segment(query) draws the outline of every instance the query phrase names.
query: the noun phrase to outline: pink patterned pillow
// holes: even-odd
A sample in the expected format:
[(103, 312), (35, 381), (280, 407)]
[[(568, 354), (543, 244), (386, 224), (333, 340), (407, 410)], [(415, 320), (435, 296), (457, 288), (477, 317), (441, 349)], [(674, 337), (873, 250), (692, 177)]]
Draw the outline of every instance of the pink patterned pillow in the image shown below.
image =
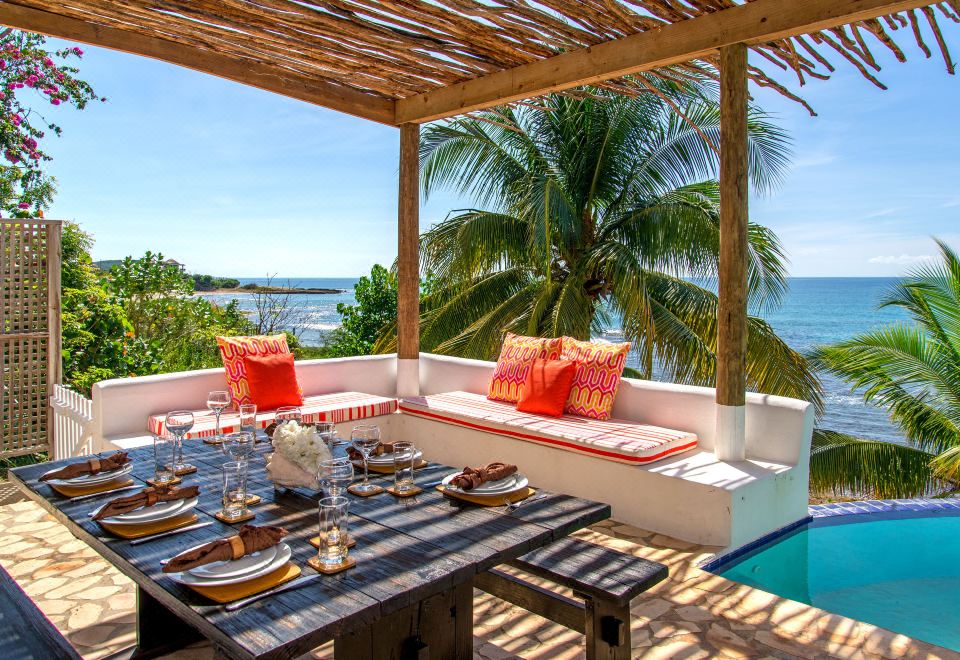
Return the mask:
[(250, 394), (250, 390), (243, 357), (285, 354), (291, 353), (287, 344), (286, 335), (279, 334), (268, 336), (254, 336), (216, 337), (217, 343), (221, 353), (226, 374), (227, 383), (231, 391), (233, 406), (237, 409), (241, 404), (253, 403)]
[(488, 399), (515, 403), (519, 400), (520, 390), (525, 382), (534, 359), (555, 360), (560, 357), (561, 340), (517, 335), (507, 332), (489, 388)]
[(610, 418), (615, 399), (625, 365), (626, 358), (631, 346), (629, 342), (616, 344), (581, 341), (568, 337), (562, 337), (562, 359), (577, 362), (577, 368), (565, 409), (568, 413), (600, 420), (606, 420)]

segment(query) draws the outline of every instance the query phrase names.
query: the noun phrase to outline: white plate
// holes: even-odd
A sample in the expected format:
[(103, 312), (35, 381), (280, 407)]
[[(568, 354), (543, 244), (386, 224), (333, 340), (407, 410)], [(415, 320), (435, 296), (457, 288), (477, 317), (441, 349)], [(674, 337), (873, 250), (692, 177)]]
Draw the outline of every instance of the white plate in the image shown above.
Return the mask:
[(506, 495), (520, 490), (527, 487), (529, 482), (526, 476), (520, 473), (516, 473), (500, 480), (489, 482), (471, 490), (466, 491), (450, 485), (450, 482), (462, 472), (456, 472), (445, 477), (442, 482), (444, 486), (456, 491), (467, 494), (482, 495)]
[[(142, 523), (157, 520), (161, 520), (181, 510), (187, 502), (184, 498), (172, 501), (159, 503), (149, 507), (145, 507), (114, 516), (106, 520), (110, 521), (129, 522), (137, 522)], [(91, 518), (96, 516), (109, 502), (102, 505), (90, 513)]]
[(272, 561), (257, 570), (236, 577), (213, 579), (202, 578), (194, 575), (189, 572), (170, 574), (171, 579), (182, 584), (197, 586), (223, 586), (252, 580), (267, 574), (279, 568), (288, 562), (292, 555), (292, 551), (286, 543), (279, 543), (278, 552)]
[(218, 562), (201, 566), (187, 571), (193, 576), (205, 579), (223, 579), (243, 576), (256, 571), (269, 564), (275, 559), (280, 546), (273, 547), (245, 556), (237, 560)]
[(131, 512), (113, 517), (103, 519), (98, 522), (116, 525), (134, 525), (143, 524), (161, 521), (181, 515), (189, 511), (195, 507), (199, 500), (198, 496), (187, 500), (179, 500), (182, 506), (165, 511), (162, 515), (152, 517), (148, 519), (128, 519), (123, 517), (133, 513), (138, 513), (141, 511)]
[[(129, 474), (133, 468), (132, 462), (129, 462), (121, 468), (110, 472), (104, 472), (93, 475), (84, 475), (70, 479), (53, 479), (45, 483), (54, 485), (78, 487), (83, 486), (101, 485)], [(44, 474), (49, 474), (60, 469), (59, 467)]]
[[(372, 465), (393, 465), (394, 457), (393, 453), (389, 453), (378, 456), (371, 457), (368, 462)], [(417, 449), (414, 454), (414, 464), (418, 463), (421, 458), (422, 458), (423, 452)]]

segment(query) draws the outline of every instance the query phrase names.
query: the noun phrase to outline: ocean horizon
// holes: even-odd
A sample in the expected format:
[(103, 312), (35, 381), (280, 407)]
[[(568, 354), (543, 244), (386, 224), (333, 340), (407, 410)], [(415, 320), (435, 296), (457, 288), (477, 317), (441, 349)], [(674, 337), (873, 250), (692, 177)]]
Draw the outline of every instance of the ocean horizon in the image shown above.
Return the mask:
[[(804, 354), (816, 346), (844, 340), (882, 325), (909, 320), (905, 313), (895, 308), (877, 309), (885, 292), (901, 278), (881, 277), (790, 277), (788, 281), (789, 289), (781, 305), (759, 313), (788, 345)], [(904, 437), (889, 420), (883, 410), (864, 403), (861, 397), (840, 380), (821, 373), (824, 388), (826, 408), (824, 416), (818, 421), (821, 427), (868, 438), (903, 443)], [(344, 291), (337, 294), (293, 295), (292, 301), (303, 309), (300, 337), (304, 345), (320, 345), (325, 335), (339, 326), (340, 317), (336, 309), (339, 303), (355, 304), (353, 290), (359, 278), (289, 278), (273, 277), (273, 284), (305, 288), (329, 288)], [(253, 310), (252, 295), (243, 293), (203, 294), (219, 303), (225, 303), (235, 297), (242, 308), (247, 311)], [(619, 337), (619, 328), (609, 328), (602, 336), (613, 341)], [(244, 284), (251, 283), (266, 284), (266, 278), (237, 278)]]

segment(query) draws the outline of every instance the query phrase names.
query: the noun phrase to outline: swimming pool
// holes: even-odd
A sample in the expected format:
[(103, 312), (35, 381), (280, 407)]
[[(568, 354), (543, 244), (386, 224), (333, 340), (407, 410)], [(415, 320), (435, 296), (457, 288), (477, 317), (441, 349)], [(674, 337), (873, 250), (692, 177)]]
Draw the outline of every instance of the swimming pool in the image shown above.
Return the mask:
[(960, 511), (930, 510), (816, 518), (732, 559), (719, 558), (703, 568), (731, 580), (960, 652)]

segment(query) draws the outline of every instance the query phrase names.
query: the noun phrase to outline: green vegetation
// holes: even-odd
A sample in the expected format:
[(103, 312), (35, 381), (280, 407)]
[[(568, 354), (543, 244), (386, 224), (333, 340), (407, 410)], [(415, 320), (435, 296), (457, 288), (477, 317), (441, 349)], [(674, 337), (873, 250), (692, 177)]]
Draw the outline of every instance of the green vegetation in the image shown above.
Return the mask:
[(240, 281), (234, 278), (215, 277), (210, 275), (203, 275), (195, 274), (191, 276), (193, 282), (195, 291), (202, 292), (212, 291), (220, 289), (232, 289), (240, 287)]
[(859, 497), (896, 498), (954, 492), (960, 482), (960, 257), (940, 240), (941, 262), (919, 268), (890, 290), (880, 307), (898, 307), (908, 312), (913, 323), (893, 324), (816, 350), (812, 356), (814, 364), (844, 379), (854, 388), (862, 390), (865, 401), (883, 407), (908, 440), (909, 446), (858, 438), (822, 429), (815, 433), (810, 469), (812, 490)]
[[(651, 80), (659, 92), (629, 99), (593, 89), (587, 98), (554, 95), (538, 101), (537, 107), (502, 108), (426, 128), (421, 141), (422, 185), (426, 195), (444, 187), (473, 197), (479, 207), (456, 212), (421, 236), (423, 265), (437, 275), (422, 311), (422, 350), (482, 359), (495, 358), (504, 330), (543, 336), (569, 335), (583, 339), (607, 325), (611, 314), (622, 320), (623, 333), (642, 356), (639, 372), (649, 378), (656, 363), (667, 380), (711, 386), (715, 377), (717, 295), (685, 278), (715, 279), (719, 257), (719, 207), (715, 144), (719, 144), (719, 112), (715, 89), (707, 83), (677, 85)], [(761, 318), (751, 316), (747, 366), (750, 389), (811, 400), (822, 408), (820, 384), (801, 355), (789, 348)], [(751, 222), (749, 278), (754, 308), (777, 304), (785, 292), (785, 266), (779, 241), (770, 230)], [(750, 113), (750, 176), (755, 190), (768, 190), (780, 180), (788, 159), (787, 137), (754, 107)]]
[(63, 236), (63, 344), (64, 382), (87, 394), (94, 382), (110, 378), (221, 366), (215, 336), (250, 333), (252, 325), (234, 302), (222, 307), (192, 295), (194, 288), (192, 277), (163, 262), (163, 255), (148, 252), (139, 259), (126, 258), (104, 275), (95, 268), (89, 254), (93, 239), (73, 223), (66, 223)]
[(375, 353), (375, 346), (382, 336), (394, 333), (397, 316), (397, 285), (395, 275), (382, 266), (377, 264), (372, 267), (369, 277), (361, 277), (355, 288), (356, 305), (338, 304), (337, 309), (342, 318), (342, 325), (332, 332), (325, 346), (326, 353), (325, 357), (342, 357)]

